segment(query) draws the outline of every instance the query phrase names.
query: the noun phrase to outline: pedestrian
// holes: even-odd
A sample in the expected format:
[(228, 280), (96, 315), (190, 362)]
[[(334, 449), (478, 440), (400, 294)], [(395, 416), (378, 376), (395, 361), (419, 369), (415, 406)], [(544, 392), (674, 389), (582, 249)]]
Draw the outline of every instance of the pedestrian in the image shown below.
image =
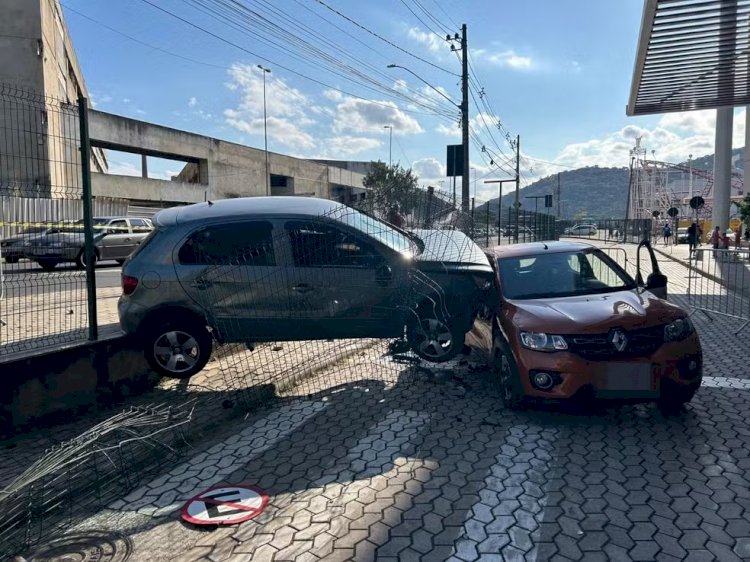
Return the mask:
[(730, 246), (730, 239), (728, 234), (731, 230), (730, 230), (722, 234), (721, 233), (720, 242), (720, 248), (723, 249), (728, 250)]
[(746, 242), (750, 243), (750, 228), (746, 227), (744, 234), (744, 238)]
[(698, 234), (697, 241), (697, 245), (700, 247), (702, 244), (704, 233), (702, 226), (698, 223), (697, 230)]
[(741, 246), (741, 235), (740, 228), (738, 228), (736, 232), (734, 238), (735, 246), (738, 250)]
[(697, 243), (699, 229), (697, 223), (693, 222), (688, 228), (687, 232), (688, 238), (689, 250), (689, 254), (691, 254), (695, 251)]
[(669, 245), (671, 234), (671, 229), (668, 223), (665, 223), (663, 227), (662, 232), (663, 237), (665, 246)]
[(719, 226), (716, 226), (712, 233), (709, 241), (714, 249), (718, 249), (721, 239), (721, 231)]

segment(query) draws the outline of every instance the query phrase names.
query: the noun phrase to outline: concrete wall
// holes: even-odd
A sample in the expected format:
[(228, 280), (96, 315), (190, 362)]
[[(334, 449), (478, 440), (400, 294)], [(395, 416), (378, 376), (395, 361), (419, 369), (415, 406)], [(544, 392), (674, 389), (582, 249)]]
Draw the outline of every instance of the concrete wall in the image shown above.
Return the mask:
[[(267, 195), (265, 151), (230, 142), (99, 111), (91, 110), (89, 120), (92, 144), (107, 148), (155, 156), (180, 158), (198, 165), (198, 183), (175, 182), (108, 175), (94, 177), (94, 195), (115, 195), (146, 201), (157, 201), (173, 203), (204, 201), (204, 196), (213, 199)], [(294, 195), (330, 198), (332, 185), (349, 187), (353, 189), (362, 188), (363, 175), (317, 162), (269, 152), (269, 174), (289, 177)], [(194, 174), (180, 174), (186, 178)]]
[(17, 428), (43, 418), (72, 411), (84, 411), (100, 403), (108, 403), (121, 396), (140, 393), (157, 380), (144, 360), (142, 353), (132, 341), (121, 337), (114, 339), (101, 341), (3, 364), (3, 384), (0, 388), (0, 429)]
[(92, 173), (92, 192), (95, 197), (110, 197), (115, 198), (126, 197), (130, 200), (143, 201), (160, 201), (166, 203), (194, 203), (203, 202), (207, 197), (207, 186), (202, 184), (189, 183), (128, 176), (113, 175), (100, 173)]
[[(1, 0), (0, 5), (0, 83), (10, 86), (0, 89), (0, 123), (5, 131), (0, 143), (0, 152), (7, 157), (0, 162), (0, 191), (7, 195), (55, 198), (80, 197), (81, 182), (78, 133), (79, 123), (75, 105), (79, 97), (87, 95), (82, 73), (63, 16), (59, 0)], [(92, 155), (92, 169), (102, 171), (106, 170), (106, 161), (102, 151), (94, 151)]]
[(43, 80), (42, 59), (37, 53), (38, 42), (42, 37), (40, 6), (39, 0), (3, 0), (1, 8), (2, 12), (0, 19), (0, 82), (39, 92), (43, 91), (44, 87)]

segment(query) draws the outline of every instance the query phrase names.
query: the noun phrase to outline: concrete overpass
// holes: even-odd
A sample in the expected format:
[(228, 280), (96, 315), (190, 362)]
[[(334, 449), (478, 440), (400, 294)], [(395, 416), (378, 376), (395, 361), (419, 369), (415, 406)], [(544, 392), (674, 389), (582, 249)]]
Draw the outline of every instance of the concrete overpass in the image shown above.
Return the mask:
[[(266, 195), (265, 151), (189, 132), (91, 109), (89, 116), (91, 146), (141, 155), (143, 164), (142, 177), (97, 173), (92, 173), (92, 189), (94, 197), (110, 197), (125, 198), (142, 205), (175, 204), (193, 203), (211, 199)], [(324, 163), (269, 152), (270, 195), (287, 195), (313, 196), (349, 202), (364, 197), (363, 174)], [(147, 156), (171, 159), (184, 163), (181, 173), (171, 180), (148, 179), (145, 164)]]

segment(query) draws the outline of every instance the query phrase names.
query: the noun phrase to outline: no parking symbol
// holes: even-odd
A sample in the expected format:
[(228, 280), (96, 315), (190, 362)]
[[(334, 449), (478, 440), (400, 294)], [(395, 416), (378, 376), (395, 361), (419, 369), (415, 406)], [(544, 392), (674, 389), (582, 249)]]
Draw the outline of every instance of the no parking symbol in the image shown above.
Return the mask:
[(268, 497), (262, 490), (250, 485), (242, 484), (238, 485), (221, 485), (210, 488), (193, 497), (182, 507), (181, 516), (184, 520), (195, 524), (206, 525), (227, 525), (240, 523), (248, 520), (260, 514), (268, 501)]

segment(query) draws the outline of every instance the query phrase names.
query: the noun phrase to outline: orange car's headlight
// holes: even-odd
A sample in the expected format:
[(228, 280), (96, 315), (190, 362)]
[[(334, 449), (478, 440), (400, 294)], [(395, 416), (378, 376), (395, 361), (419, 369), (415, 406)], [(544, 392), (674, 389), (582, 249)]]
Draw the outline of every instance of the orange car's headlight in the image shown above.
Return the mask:
[(549, 352), (562, 351), (569, 349), (567, 343), (563, 337), (559, 335), (550, 335), (545, 333), (525, 332), (521, 332), (520, 337), (522, 345), (530, 350)]

